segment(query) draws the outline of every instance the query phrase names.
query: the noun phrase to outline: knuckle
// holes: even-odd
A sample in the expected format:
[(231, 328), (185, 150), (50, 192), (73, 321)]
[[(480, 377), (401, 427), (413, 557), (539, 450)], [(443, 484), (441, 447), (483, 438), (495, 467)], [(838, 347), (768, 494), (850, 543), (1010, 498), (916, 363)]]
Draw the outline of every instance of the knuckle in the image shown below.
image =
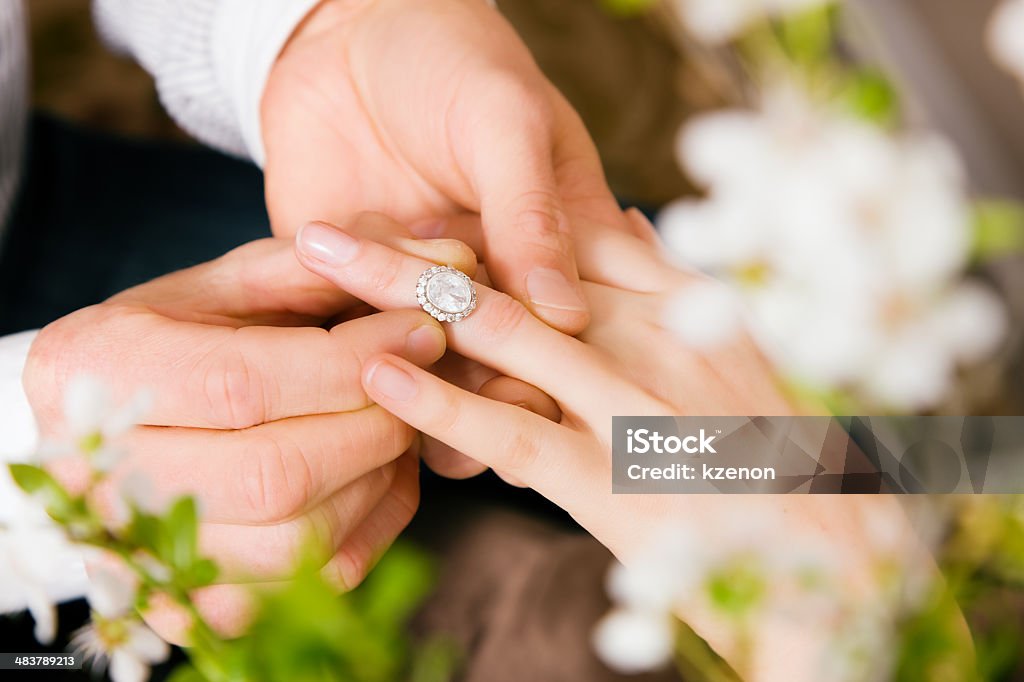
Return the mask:
[(518, 475), (527, 472), (535, 466), (541, 455), (542, 449), (538, 440), (534, 434), (522, 428), (508, 428), (501, 433), (497, 441), (496, 453), (503, 460), (499, 468), (508, 473)]
[(351, 215), (348, 220), (344, 222), (343, 226), (345, 230), (361, 235), (365, 235), (380, 230), (385, 230), (396, 229), (398, 225), (395, 220), (385, 213), (378, 211), (364, 210)]
[(279, 526), (279, 541), (276, 560), (282, 572), (292, 570), (302, 558), (314, 560), (318, 566), (324, 566), (334, 551), (332, 522), (326, 509), (316, 508), (306, 515), (286, 524)]
[(395, 501), (395, 528), (404, 529), (411, 521), (414, 517), (418, 509), (420, 501), (420, 491), (418, 483), (417, 485), (404, 486), (395, 490), (392, 497)]
[(31, 345), (22, 376), (23, 387), (30, 403), (37, 409), (48, 403), (54, 398), (59, 375), (68, 373), (68, 358), (67, 353), (73, 335), (66, 332), (62, 319), (42, 329)]
[(396, 251), (389, 251), (382, 259), (379, 267), (375, 269), (369, 279), (368, 285), (375, 291), (387, 291), (392, 289), (396, 284), (403, 271), (402, 265), (406, 256)]
[(272, 579), (287, 575), (289, 571), (294, 569), (304, 552), (309, 551), (311, 534), (309, 529), (312, 523), (303, 518), (270, 526), (260, 529), (264, 533), (260, 539), (260, 555), (253, 557), (247, 557), (245, 561), (246, 570), (253, 576), (268, 579)]
[(447, 392), (442, 392), (432, 403), (432, 410), (426, 418), (429, 423), (427, 429), (432, 433), (438, 435), (454, 432), (458, 430), (461, 417), (461, 411), (457, 402), (452, 395)]
[(328, 574), (327, 579), (338, 586), (344, 591), (352, 590), (360, 585), (368, 573), (372, 564), (373, 554), (372, 549), (363, 539), (353, 538), (340, 549), (325, 569)]
[(513, 202), (509, 212), (516, 217), (512, 226), (518, 237), (532, 241), (547, 242), (558, 238), (567, 232), (566, 219), (558, 196), (546, 190), (533, 190), (519, 195)]
[(312, 497), (314, 488), (314, 478), (305, 456), (299, 448), (290, 442), (262, 436), (247, 447), (240, 474), (243, 502), (256, 522), (274, 523), (291, 519), (301, 512)]
[(520, 328), (530, 314), (526, 308), (520, 302), (505, 294), (498, 294), (488, 301), (487, 305), (479, 308), (474, 316), (468, 319), (476, 319), (481, 337), (481, 344), (499, 344), (508, 339), (512, 331)]
[(60, 397), (68, 381), (80, 372), (101, 370), (96, 366), (97, 360), (105, 355), (93, 353), (94, 340), (102, 336), (99, 332), (115, 323), (126, 311), (127, 306), (107, 303), (83, 309), (52, 322), (41, 330), (33, 341), (28, 354), (22, 376), (22, 385), (26, 396), (41, 426), (46, 426), (52, 420), (59, 420), (61, 416)]
[(230, 343), (226, 343), (203, 356), (197, 364), (195, 374), (199, 387), (198, 393), (202, 396), (214, 424), (221, 428), (236, 430), (244, 429), (264, 423), (267, 419), (267, 400), (248, 355), (236, 344), (237, 332)]
[(358, 533), (346, 539), (325, 568), (329, 580), (347, 590), (352, 590), (360, 585), (379, 558), (412, 519), (418, 507), (419, 496), (417, 488), (408, 492), (392, 494), (391, 499), (393, 503), (373, 512), (379, 517), (374, 519), (375, 531), (371, 534)]
[(397, 417), (374, 404), (361, 412), (349, 422), (344, 434), (340, 436), (338, 441), (341, 451), (353, 452), (361, 448), (371, 448), (381, 465), (392, 461), (409, 448), (415, 437), (415, 430)]

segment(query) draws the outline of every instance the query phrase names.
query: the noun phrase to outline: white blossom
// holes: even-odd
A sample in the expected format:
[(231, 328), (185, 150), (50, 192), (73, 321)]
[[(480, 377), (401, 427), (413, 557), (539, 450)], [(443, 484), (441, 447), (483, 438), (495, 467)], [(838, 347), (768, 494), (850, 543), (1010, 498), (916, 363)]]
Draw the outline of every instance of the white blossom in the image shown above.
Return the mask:
[[(822, 390), (844, 389), (889, 409), (920, 409), (937, 403), (950, 388), (958, 364), (976, 362), (997, 345), (1005, 331), (1005, 313), (993, 294), (979, 285), (962, 283), (971, 245), (971, 229), (963, 169), (953, 148), (938, 136), (921, 134), (893, 136), (867, 123), (816, 107), (794, 87), (769, 88), (759, 111), (734, 110), (706, 115), (692, 121), (679, 137), (678, 152), (683, 166), (708, 190), (706, 199), (678, 201), (659, 216), (666, 243), (686, 262), (724, 280), (740, 292), (748, 328), (785, 375), (806, 387)], [(677, 302), (668, 310), (678, 321), (666, 323), (692, 344), (694, 330), (701, 331), (693, 306)], [(710, 331), (723, 329), (722, 307), (705, 306)]]
[(987, 40), (990, 51), (997, 62), (1008, 71), (1024, 82), (1024, 14), (1024, 0), (1006, 0), (997, 8), (989, 23)]
[(150, 667), (167, 659), (170, 652), (170, 646), (139, 620), (122, 619), (110, 621), (94, 618), (93, 622), (77, 631), (72, 638), (71, 644), (74, 651), (82, 656), (85, 661), (99, 670), (103, 670), (109, 661), (110, 678), (115, 682), (143, 682), (149, 677)]
[(771, 508), (762, 508), (757, 514), (731, 518), (731, 522), (717, 526), (714, 542), (708, 542), (706, 532), (696, 525), (678, 521), (655, 532), (646, 550), (634, 558), (629, 565), (614, 564), (609, 572), (607, 590), (616, 607), (598, 625), (594, 635), (594, 645), (600, 657), (611, 667), (621, 672), (635, 673), (658, 668), (671, 656), (675, 617), (694, 606), (703, 611), (713, 610), (708, 581), (718, 573), (738, 567), (748, 570), (764, 580), (768, 590), (761, 603), (751, 606), (758, 611), (770, 610), (774, 615), (800, 622), (809, 618), (828, 619), (836, 601), (830, 598), (829, 580), (841, 570), (844, 560), (842, 550), (785, 533), (785, 518)]
[(671, 617), (663, 613), (621, 609), (605, 615), (596, 627), (593, 636), (593, 645), (600, 658), (611, 668), (622, 673), (629, 674), (647, 671), (661, 667), (670, 661), (674, 646), (674, 625)]
[(86, 437), (97, 433), (109, 438), (114, 438), (134, 427), (151, 404), (151, 397), (147, 391), (139, 391), (124, 405), (115, 404), (110, 389), (100, 380), (89, 375), (80, 375), (69, 381), (64, 400), (65, 417), (69, 431), (76, 437)]
[(134, 606), (136, 590), (135, 583), (112, 571), (102, 567), (98, 567), (90, 571), (89, 584), (86, 596), (91, 609), (102, 617), (108, 619), (119, 618), (131, 613)]
[[(1, 486), (11, 496), (6, 501), (5, 510), (8, 516), (4, 525), (0, 525), (0, 613), (28, 609), (34, 621), (34, 633), (37, 640), (45, 645), (53, 641), (57, 626), (55, 600), (71, 596), (80, 573), (72, 569), (78, 564), (79, 556), (75, 548), (56, 525), (33, 500), (19, 490), (11, 482)], [(9, 477), (6, 468), (0, 468), (0, 477)]]
[(57, 620), (56, 608), (42, 583), (25, 569), (16, 553), (31, 551), (30, 546), (18, 540), (10, 530), (0, 531), (0, 612), (20, 610), (28, 610), (34, 621), (34, 637), (42, 644), (51, 644), (56, 634)]
[(727, 287), (711, 279), (692, 284), (676, 293), (670, 300), (665, 311), (666, 319), (665, 328), (675, 332), (684, 343), (698, 350), (715, 348), (736, 336), (743, 323), (741, 305), (735, 293)]
[(118, 495), (113, 498), (112, 505), (112, 523), (118, 527), (130, 522), (132, 509), (135, 508), (150, 514), (159, 515), (166, 511), (167, 506), (165, 496), (158, 493), (151, 478), (141, 471), (133, 470), (125, 475), (118, 485)]
[(110, 677), (115, 682), (144, 682), (149, 676), (150, 666), (166, 660), (170, 651), (170, 646), (138, 619), (134, 611), (137, 585), (134, 581), (105, 568), (98, 567), (90, 574), (90, 585), (86, 595), (92, 612), (92, 623), (78, 630), (72, 638), (72, 647), (94, 666), (102, 670), (109, 660)]
[(758, 20), (767, 17), (789, 14), (826, 4), (830, 0), (675, 0), (675, 5), (684, 23), (699, 39), (712, 44), (722, 43), (737, 37)]
[(697, 559), (703, 550), (697, 545), (698, 537), (688, 526), (673, 525), (661, 528), (655, 532), (645, 550), (628, 567), (620, 563), (614, 563), (608, 573), (606, 588), (610, 597), (619, 605), (634, 610), (670, 613), (680, 605), (684, 597), (697, 587), (703, 568)]
[(37, 453), (42, 462), (74, 454), (85, 454), (96, 471), (108, 472), (128, 454), (117, 443), (118, 438), (135, 426), (151, 405), (151, 395), (145, 391), (137, 392), (126, 404), (117, 405), (109, 388), (97, 378), (87, 375), (78, 375), (69, 382), (64, 397), (64, 418), (70, 442), (45, 441)]

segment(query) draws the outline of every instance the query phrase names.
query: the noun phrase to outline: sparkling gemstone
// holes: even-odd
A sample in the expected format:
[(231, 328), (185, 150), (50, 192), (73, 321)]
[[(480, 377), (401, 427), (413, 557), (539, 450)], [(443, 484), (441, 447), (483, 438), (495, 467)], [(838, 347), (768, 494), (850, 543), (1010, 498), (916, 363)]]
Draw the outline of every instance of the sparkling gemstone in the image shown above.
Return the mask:
[(432, 304), (445, 313), (459, 313), (470, 307), (472, 300), (472, 291), (470, 283), (462, 276), (456, 273), (446, 271), (435, 274), (429, 279), (426, 289), (427, 300)]

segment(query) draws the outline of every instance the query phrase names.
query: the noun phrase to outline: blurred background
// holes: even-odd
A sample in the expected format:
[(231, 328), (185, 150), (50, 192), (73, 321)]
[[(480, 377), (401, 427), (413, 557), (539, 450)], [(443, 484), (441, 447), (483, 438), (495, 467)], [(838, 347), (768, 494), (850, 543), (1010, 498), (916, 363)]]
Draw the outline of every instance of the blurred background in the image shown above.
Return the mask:
[[(600, 148), (611, 183), (620, 195), (649, 204), (663, 204), (688, 190), (672, 149), (681, 122), (691, 113), (720, 106), (739, 94), (721, 79), (729, 77), (727, 69), (694, 43), (682, 44), (665, 13), (633, 17), (610, 11), (597, 0), (500, 0), (501, 10), (521, 33), (543, 68), (581, 113)], [(937, 3), (927, 0), (856, 0), (847, 7), (858, 24), (857, 45), (851, 46), (861, 58), (881, 63), (895, 75), (916, 121), (937, 125), (960, 143), (978, 190), (1024, 197), (1024, 99), (1012, 77), (995, 66), (984, 47), (985, 26), (998, 0), (959, 0)], [(92, 27), (88, 0), (32, 0), (28, 5), (31, 23), (35, 107), (102, 130), (138, 136), (187, 140), (160, 108), (151, 79), (137, 64), (106, 51)]]
[[(506, 0), (500, 4), (503, 12), (520, 30), (546, 72), (578, 108), (599, 143), (613, 184), (620, 193), (646, 203), (663, 203), (681, 194), (687, 187), (673, 155), (672, 142), (688, 108), (714, 105), (713, 96), (701, 92), (698, 84), (682, 88), (679, 56), (667, 32), (650, 20), (617, 18), (590, 0)], [(112, 54), (105, 48), (92, 26), (88, 0), (33, 0), (28, 4), (31, 17), (34, 101), (37, 108), (106, 131), (136, 136), (187, 139), (161, 109), (150, 76), (131, 61)], [(653, 150), (653, 155), (638, 156), (639, 149)]]

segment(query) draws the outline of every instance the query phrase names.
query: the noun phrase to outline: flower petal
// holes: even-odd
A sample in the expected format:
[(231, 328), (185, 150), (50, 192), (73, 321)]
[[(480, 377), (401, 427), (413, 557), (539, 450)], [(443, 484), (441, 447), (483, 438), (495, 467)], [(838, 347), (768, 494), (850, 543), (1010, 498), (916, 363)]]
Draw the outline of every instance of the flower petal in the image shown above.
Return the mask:
[(104, 567), (98, 565), (90, 574), (90, 584), (86, 595), (92, 609), (105, 618), (110, 619), (119, 618), (132, 611), (135, 599), (135, 585), (123, 577)]
[(144, 682), (149, 678), (150, 670), (148, 665), (128, 651), (119, 648), (112, 653), (110, 667), (110, 676), (113, 682)]
[(674, 642), (673, 621), (666, 615), (630, 610), (616, 610), (605, 616), (598, 624), (593, 634), (593, 644), (600, 658), (611, 668), (621, 673), (632, 674), (656, 669), (668, 663), (672, 654)]
[(160, 663), (167, 659), (170, 653), (170, 646), (147, 626), (140, 622), (135, 622), (128, 625), (128, 641), (125, 646), (137, 657), (151, 664)]

